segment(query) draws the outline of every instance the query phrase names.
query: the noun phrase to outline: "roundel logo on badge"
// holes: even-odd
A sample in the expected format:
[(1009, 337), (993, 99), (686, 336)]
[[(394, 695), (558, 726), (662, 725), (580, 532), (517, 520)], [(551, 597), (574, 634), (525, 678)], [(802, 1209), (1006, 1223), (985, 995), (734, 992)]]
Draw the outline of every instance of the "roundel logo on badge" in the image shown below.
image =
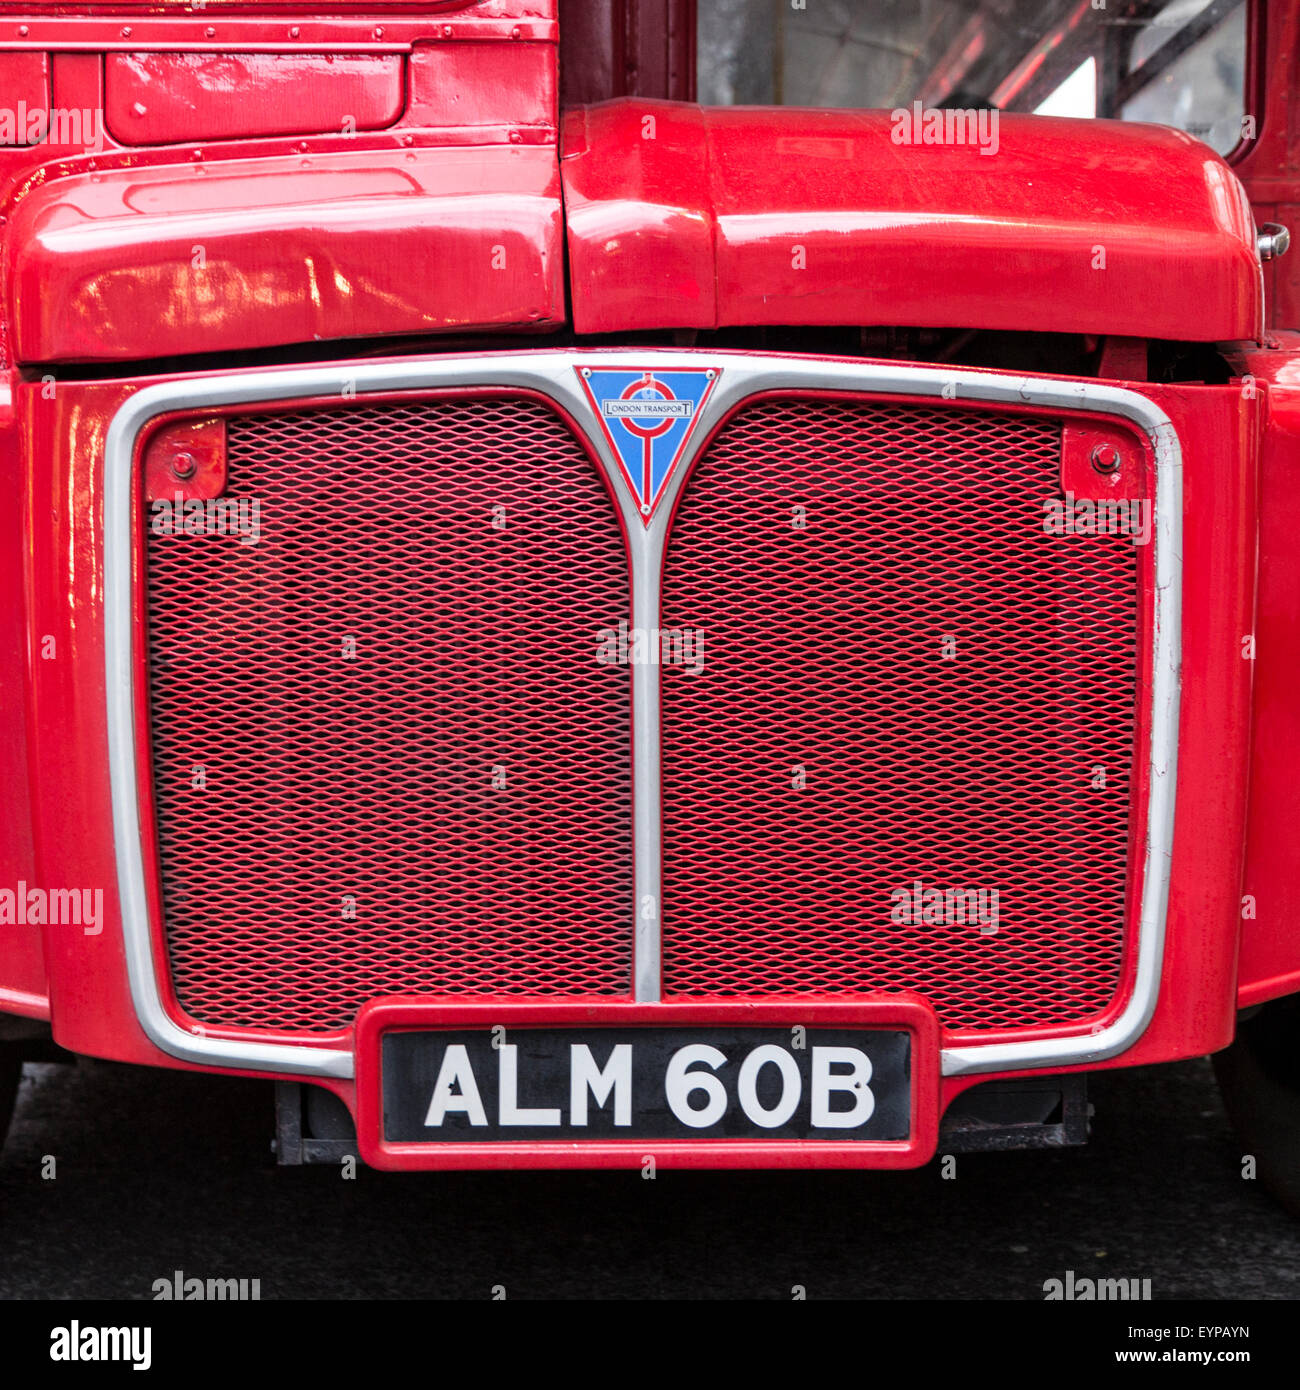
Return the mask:
[(706, 403), (720, 376), (719, 369), (606, 369), (579, 367), (580, 381), (623, 474), (635, 496), (644, 522), (648, 525), (684, 452)]

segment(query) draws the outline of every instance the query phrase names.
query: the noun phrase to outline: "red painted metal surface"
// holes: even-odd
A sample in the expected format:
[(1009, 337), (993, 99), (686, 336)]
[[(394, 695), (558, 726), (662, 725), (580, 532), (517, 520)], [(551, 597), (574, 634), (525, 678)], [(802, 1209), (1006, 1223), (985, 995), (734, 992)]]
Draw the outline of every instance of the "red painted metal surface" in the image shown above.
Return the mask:
[(1250, 765), (1249, 831), (1240, 912), (1239, 1001), (1243, 1007), (1300, 990), (1300, 838), (1295, 830), (1300, 821), (1300, 707), (1296, 678), (1300, 668), (1300, 561), (1294, 540), (1300, 529), (1300, 334), (1281, 334), (1273, 348), (1243, 354), (1235, 361), (1242, 378), (1236, 388), (1245, 400), (1256, 396), (1267, 408), (1267, 426), (1261, 454), (1258, 606), (1253, 625), (1255, 689), (1253, 743)]
[[(39, 883), (35, 860), (33, 816), (34, 803), (29, 764), (32, 748), (28, 723), (32, 680), (42, 661), (55, 658), (29, 626), (26, 598), (27, 524), (27, 436), (15, 419), (11, 383), (0, 377), (0, 592), (8, 597), (0, 606), (0, 781), (6, 792), (0, 798), (0, 886), (16, 890), (19, 883)], [(38, 925), (0, 924), (0, 1011), (35, 1017), (49, 1017), (48, 983), (44, 959), (44, 932)]]
[(146, 507), (151, 508), (155, 502), (166, 502), (169, 507), (180, 501), (216, 499), (226, 491), (228, 478), (225, 420), (219, 417), (183, 421), (152, 431), (144, 451), (143, 464), (143, 494)]
[(327, 154), (305, 161), (270, 158), (214, 167), (201, 177), (191, 163), (77, 176), (48, 183), (24, 197), (13, 219), (15, 355), (22, 361), (101, 361), (202, 352), (228, 352), (321, 339), (503, 327), (532, 328), (562, 321), (565, 314), (558, 177), (552, 148), (495, 146), (482, 148)]
[[(33, 382), (16, 390), (14, 428), (24, 466), (24, 495), (21, 500), (22, 549), (13, 553), (23, 564), (24, 691), (21, 707), (25, 717), (33, 852), (22, 876), (37, 885), (104, 891), (105, 930), (95, 935), (47, 929), (40, 932), (55, 1028), (80, 1015), (103, 1040), (116, 1039), (138, 1056), (157, 1055), (135, 1020), (128, 994), (112, 857), (111, 809), (106, 778), (103, 657), (102, 626), (102, 540), (97, 534), (100, 499), (89, 461), (102, 459), (108, 420), (131, 390), (115, 383), (74, 392)], [(47, 760), (52, 754), (86, 766), (99, 761), (101, 772), (88, 783), (62, 777)], [(69, 548), (58, 563), (44, 550), (52, 529)], [(75, 469), (54, 462), (69, 446), (84, 463)], [(62, 475), (53, 492), (47, 490), (56, 473)]]
[(1182, 632), (1178, 778), (1165, 962), (1156, 1014), (1140, 1042), (1116, 1064), (1127, 1065), (1167, 1057), (1195, 1036), (1203, 1040), (1205, 1053), (1229, 1043), (1236, 1025), (1231, 985), (1235, 967), (1249, 765), (1252, 665), (1241, 658), (1240, 636), (1252, 624), (1255, 598), (1254, 551), (1258, 517), (1257, 474), (1263, 418), (1259, 400), (1244, 400), (1232, 387), (1142, 386), (1140, 390), (1166, 412), (1179, 436), (1183, 453)]
[[(558, 107), (556, 57), (553, 44), (514, 42), (505, 57), (490, 45), (445, 43), (414, 49), (407, 64), (409, 92), (403, 124), (419, 128), (491, 133), (501, 140), (531, 138), (555, 144), (557, 136)], [(508, 124), (511, 134), (496, 131)]]
[(160, 13), (153, 0), (119, 0), (124, 12), (94, 14), (60, 13), (61, 6), (33, 4), (27, 12), (0, 17), (0, 49), (108, 52), (172, 51), (271, 52), (288, 50), (330, 52), (407, 51), (416, 43), (433, 37), (441, 41), (558, 40), (554, 0), (458, 0), (451, 4), (430, 0), (413, 16), (409, 4), (340, 2), (329, 8), (343, 12), (323, 16), (302, 0), (283, 5), (283, 13), (250, 13), (242, 0), (213, 0), (186, 13)]
[[(0, 366), (12, 361), (106, 361), (252, 349), (333, 339), (456, 332), (532, 332), (563, 323), (566, 315), (557, 147), (557, 31), (553, 5), (492, 4), (465, 10), (299, 22), (224, 10), (181, 17), (32, 17), (23, 46), (49, 45), (50, 102), (60, 119), (54, 137), (38, 149), (0, 149), (0, 213), (8, 222), (5, 306), (0, 318)], [(220, 90), (234, 68), (245, 72), (234, 101)], [(0, 58), (28, 64), (43, 54), (13, 52)]]
[(1253, 339), (1262, 330), (1262, 298), (1250, 206), (1228, 167), (1197, 140), (1166, 128), (1003, 115), (993, 155), (972, 146), (895, 144), (889, 112), (717, 109), (629, 100), (569, 112), (564, 120), (563, 158), (574, 325), (584, 333), (762, 324), (897, 325), (1088, 333), (1198, 341)]
[[(1150, 482), (1129, 490), (1147, 500), (1147, 535), (1048, 535), (1044, 502), (1061, 500), (1061, 421), (1003, 413), (776, 397), (733, 415), (696, 463), (675, 516), (664, 570), (663, 625), (708, 634), (704, 668), (664, 667), (664, 981), (667, 995), (840, 994), (894, 988), (920, 992), (950, 1029), (996, 1030), (1096, 1020), (1115, 1002), (1124, 976), (1126, 921), (1140, 874), (1144, 819), (1130, 773), (1139, 738), (1137, 699), (1151, 589)], [(1140, 459), (1146, 449), (1130, 434), (1127, 447)]]
[[(1255, 0), (1250, 9), (1246, 112), (1255, 121), (1254, 135), (1244, 139), (1229, 161), (1251, 200), (1257, 222), (1279, 222), (1300, 233), (1300, 142), (1291, 116), (1296, 78), (1294, 56), (1300, 40), (1300, 4), (1295, 0)], [(1293, 254), (1263, 265), (1266, 300), (1266, 321), (1271, 326), (1287, 329), (1300, 328), (1300, 258)]]
[(42, 126), (41, 115), (49, 109), (49, 58), (45, 53), (37, 52), (0, 53), (0, 90), (4, 97), (4, 109), (0, 111), (0, 146), (27, 146), (40, 144), (48, 132)]
[(398, 56), (330, 54), (137, 53), (108, 55), (105, 64), (105, 127), (114, 139), (124, 145), (168, 144), (194, 140), (205, 142), (265, 135), (365, 131), (393, 124), (401, 112), (405, 97), (402, 59)]
[(150, 735), (141, 772), (153, 780), (163, 919), (176, 996), (186, 1015), (202, 1023), (327, 1032), (345, 1028), (368, 998), (402, 992), (627, 994), (631, 973), (630, 713), (627, 669), (595, 662), (599, 630), (629, 616), (627, 565), (620, 529), (601, 479), (561, 418), (536, 400), (494, 398), (228, 418), (228, 499), (245, 499), (249, 524), (244, 535), (149, 534), (146, 547)]
[[(935, 1154), (939, 1115), (939, 1029), (928, 1004), (912, 995), (851, 1001), (770, 1001), (704, 1005), (684, 1002), (639, 1005), (586, 999), (557, 1003), (539, 1000), (463, 1002), (434, 997), (375, 1001), (362, 1011), (356, 1027), (356, 1086), (333, 1088), (354, 1108), (360, 1154), (366, 1163), (381, 1169), (430, 1169), (544, 1167), (644, 1168), (647, 1155), (666, 1168), (915, 1168)], [(911, 1096), (912, 1133), (906, 1142), (741, 1140), (608, 1140), (577, 1144), (555, 1141), (446, 1143), (430, 1146), (383, 1139), (379, 1041), (387, 1030), (435, 1027), (567, 1027), (594, 1032), (604, 1026), (684, 1027), (726, 1024), (747, 1027), (790, 1024), (793, 1017), (807, 1028), (852, 1026), (908, 1029), (912, 1045)]]

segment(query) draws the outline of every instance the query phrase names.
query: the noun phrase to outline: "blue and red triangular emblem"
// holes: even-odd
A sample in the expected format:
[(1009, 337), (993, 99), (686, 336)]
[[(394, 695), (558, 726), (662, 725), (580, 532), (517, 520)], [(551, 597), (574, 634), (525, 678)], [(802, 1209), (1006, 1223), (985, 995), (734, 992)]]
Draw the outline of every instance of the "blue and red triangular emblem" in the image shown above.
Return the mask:
[(578, 375), (602, 429), (637, 500), (644, 522), (649, 523), (720, 375), (719, 369), (608, 369), (579, 367)]

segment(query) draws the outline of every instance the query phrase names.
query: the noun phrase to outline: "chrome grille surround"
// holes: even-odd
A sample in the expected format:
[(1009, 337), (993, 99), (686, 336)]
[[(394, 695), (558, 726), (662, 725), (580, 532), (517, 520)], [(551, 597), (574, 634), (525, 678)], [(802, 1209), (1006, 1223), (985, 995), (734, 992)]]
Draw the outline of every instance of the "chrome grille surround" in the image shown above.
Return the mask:
[[(133, 396), (114, 416), (106, 442), (104, 521), (106, 706), (117, 875), (130, 987), (136, 1013), (150, 1041), (168, 1054), (194, 1064), (303, 1075), (350, 1077), (354, 1068), (350, 1050), (260, 1042), (190, 1032), (170, 1015), (163, 1000), (148, 913), (138, 786), (134, 633), (135, 535), (132, 488), (137, 438), (160, 415), (266, 402), (358, 398), (374, 393), (489, 387), (513, 388), (545, 394), (577, 422), (606, 472), (630, 539), (633, 578), (632, 624), (645, 630), (659, 627), (658, 583), (673, 502), (713, 425), (749, 396), (765, 392), (831, 391), (1094, 412), (1130, 420), (1148, 436), (1156, 459), (1154, 614), (1151, 623), (1151, 740), (1148, 756), (1147, 826), (1133, 988), (1120, 1017), (1101, 1031), (1081, 1035), (949, 1048), (942, 1055), (945, 1075), (1092, 1064), (1125, 1051), (1142, 1035), (1156, 1007), (1163, 954), (1177, 771), (1181, 605), (1182, 458), (1177, 435), (1164, 412), (1138, 393), (1085, 380), (1058, 380), (877, 362), (736, 353), (629, 349), (614, 351), (509, 353), (216, 375), (154, 385)], [(643, 526), (636, 501), (583, 399), (575, 368), (705, 368), (717, 367), (721, 377), (654, 518)], [(636, 902), (661, 900), (659, 686), (656, 666), (633, 666)], [(657, 915), (636, 914), (634, 996), (641, 1003), (660, 998), (660, 939)]]

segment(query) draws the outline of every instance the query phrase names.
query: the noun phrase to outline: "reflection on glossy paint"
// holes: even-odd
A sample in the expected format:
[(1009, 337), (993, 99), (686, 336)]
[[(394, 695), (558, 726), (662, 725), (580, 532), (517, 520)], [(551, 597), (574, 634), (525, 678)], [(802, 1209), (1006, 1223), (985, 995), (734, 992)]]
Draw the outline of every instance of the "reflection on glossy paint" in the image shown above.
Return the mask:
[[(107, 422), (106, 414), (75, 401), (65, 418), (68, 443), (68, 467), (64, 476), (65, 496), (61, 523), (66, 547), (66, 560), (64, 600), (67, 608), (67, 619), (74, 651), (77, 644), (78, 610), (85, 607), (84, 602), (78, 603), (78, 594), (84, 589), (92, 601), (86, 616), (96, 613), (103, 597), (102, 574), (102, 553), (99, 545), (96, 506), (102, 495), (102, 475)], [(63, 414), (56, 406), (56, 420)]]
[[(14, 273), (19, 311), (15, 335), (22, 360), (101, 360), (248, 349), (284, 343), (461, 328), (549, 324), (564, 319), (563, 231), (555, 150), (426, 151), (410, 169), (359, 168), (350, 154), (327, 171), (302, 172), (270, 161), (259, 176), (199, 180), (188, 170), (123, 171), (119, 182), (55, 181), (26, 200), (16, 241), (24, 247), (23, 263)], [(204, 206), (183, 208), (186, 193), (199, 195)], [(493, 264), (496, 245), (506, 247), (505, 265)]]
[(307, 295), (318, 312), (322, 309), (322, 301), (320, 288), (317, 279), (315, 260), (311, 255), (306, 255), (303, 262), (307, 277)]

